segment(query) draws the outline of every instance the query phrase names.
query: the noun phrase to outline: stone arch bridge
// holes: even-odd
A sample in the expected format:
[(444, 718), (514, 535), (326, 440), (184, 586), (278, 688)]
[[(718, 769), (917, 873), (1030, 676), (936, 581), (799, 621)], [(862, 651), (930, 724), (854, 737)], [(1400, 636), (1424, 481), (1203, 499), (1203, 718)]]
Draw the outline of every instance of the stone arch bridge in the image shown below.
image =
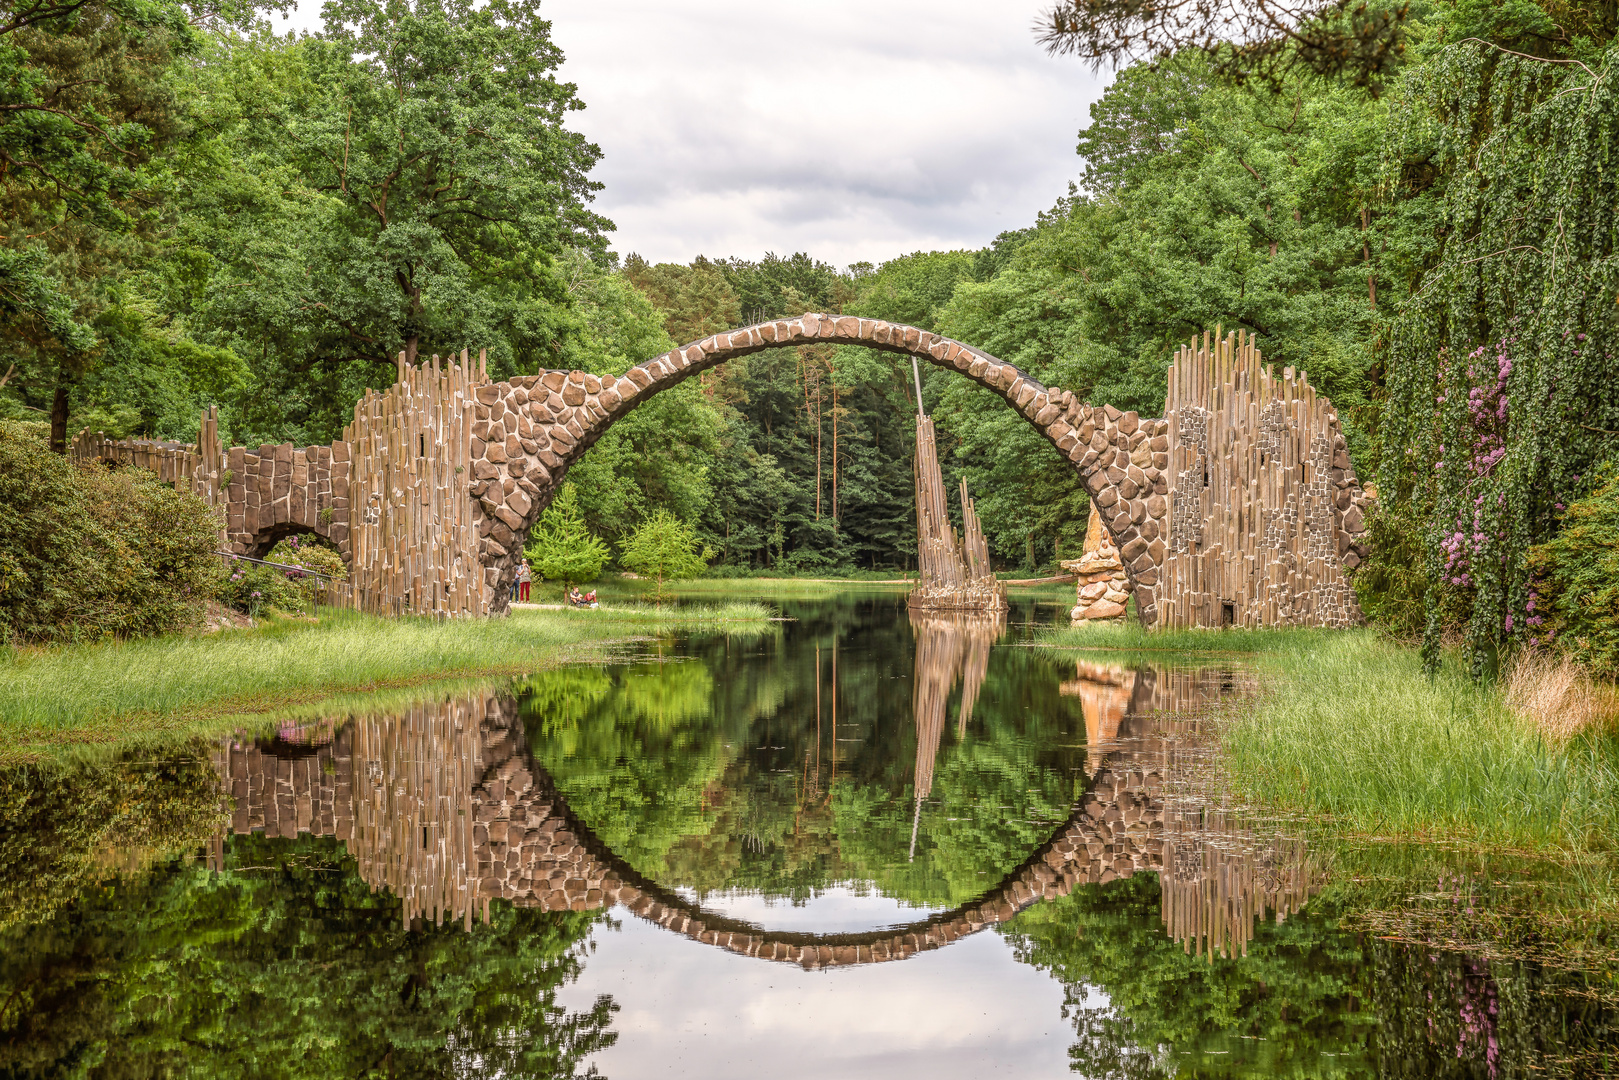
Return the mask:
[(807, 313), (712, 335), (632, 367), (620, 377), (557, 370), (500, 382), (487, 380), (484, 358), (462, 355), (412, 366), (400, 358), (394, 387), (364, 396), (342, 438), (326, 446), (222, 447), (215, 416), (205, 415), (197, 446), (110, 441), (85, 431), (73, 441), (72, 456), (142, 463), (196, 489), (223, 510), (222, 542), (239, 555), (260, 554), (289, 531), (312, 531), (335, 542), (351, 566), (351, 602), (374, 611), (484, 616), (504, 612), (526, 531), (551, 500), (572, 464), (621, 417), (660, 392), (703, 370), (765, 349), (820, 344), (856, 345), (914, 357), (954, 371), (1001, 397), (1077, 471), (1122, 558), (1143, 625), (1347, 624), (1359, 615), (1339, 568), (1362, 558), (1363, 502), (1337, 415), (1291, 367), (1278, 379), (1265, 370), (1252, 339), (1236, 334), (1183, 346), (1171, 371), (1168, 416), (1159, 420), (1084, 401), (976, 348), (915, 327), (864, 318)]
[(548, 910), (591, 910), (613, 905), (699, 942), (755, 958), (821, 968), (902, 960), (1009, 920), (1039, 900), (1150, 869), (1160, 874), (1165, 927), (1190, 948), (1229, 953), (1244, 949), (1257, 918), (1272, 912), (1278, 920), (1300, 907), (1319, 885), (1299, 845), (1264, 843), (1243, 849), (1205, 808), (1171, 797), (1187, 724), (1172, 715), (1218, 697), (1227, 685), (1218, 671), (1161, 673), (1081, 667), (1079, 679), (1107, 700), (1107, 741), (1098, 746), (1091, 779), (1066, 822), (993, 888), (969, 902), (910, 925), (866, 933), (820, 934), (772, 931), (705, 910), (628, 866), (578, 819), (533, 758), (513, 700), (481, 694), (417, 707), (403, 716), (356, 719), (335, 732), (289, 731), (270, 743), (233, 743), (215, 758), (229, 803), (229, 832), (331, 836), (343, 841), (366, 882), (400, 897), (402, 923), (487, 920), (492, 900)]

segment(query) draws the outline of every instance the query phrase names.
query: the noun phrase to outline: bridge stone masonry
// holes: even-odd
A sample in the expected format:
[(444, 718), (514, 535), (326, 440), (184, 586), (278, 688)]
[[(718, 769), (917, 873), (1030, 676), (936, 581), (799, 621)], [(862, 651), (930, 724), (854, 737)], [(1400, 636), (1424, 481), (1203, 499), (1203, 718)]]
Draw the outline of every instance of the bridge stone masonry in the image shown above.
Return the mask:
[(77, 460), (169, 461), (164, 472), (223, 508), (222, 541), (239, 554), (260, 553), (289, 531), (311, 531), (336, 543), (350, 566), (349, 603), (372, 610), (457, 616), (503, 614), (527, 530), (548, 506), (572, 465), (620, 418), (656, 394), (703, 370), (765, 349), (814, 344), (849, 344), (912, 356), (955, 371), (1003, 398), (1077, 471), (1122, 562), (1143, 625), (1347, 625), (1360, 616), (1341, 570), (1363, 559), (1366, 497), (1356, 480), (1337, 413), (1293, 368), (1273, 377), (1251, 338), (1238, 332), (1182, 347), (1170, 371), (1167, 418), (1147, 418), (1106, 405), (1091, 405), (977, 349), (916, 327), (863, 318), (810, 313), (716, 334), (636, 365), (619, 377), (557, 370), (498, 382), (488, 380), (483, 355), (398, 363), (394, 387), (364, 396), (342, 438), (324, 447), (222, 448), (211, 413), (195, 448), (112, 441), (84, 432), (71, 450)]
[[(1220, 817), (1172, 793), (1191, 725), (1173, 718), (1177, 710), (1196, 710), (1228, 692), (1220, 672), (1137, 672), (1081, 669), (1081, 678), (1128, 688), (1094, 757), (1093, 774), (1068, 821), (997, 885), (973, 901), (910, 925), (868, 933), (822, 934), (770, 931), (705, 910), (627, 865), (574, 815), (547, 775), (532, 760), (516, 705), (510, 698), (481, 694), (418, 706), (400, 717), (358, 717), (339, 729), (290, 730), (269, 744), (238, 742), (221, 747), (215, 759), (228, 800), (229, 832), (329, 836), (342, 840), (366, 883), (400, 898), (402, 926), (488, 919), (492, 900), (550, 911), (595, 910), (615, 904), (674, 933), (749, 957), (821, 968), (902, 960), (1003, 923), (1040, 900), (1150, 870), (1161, 874), (1166, 928), (1190, 948), (1224, 953), (1245, 949), (1256, 919), (1270, 912), (1280, 919), (1300, 907), (1319, 885), (1300, 847), (1263, 839), (1244, 845)], [(215, 846), (215, 866), (223, 866), (223, 838)]]

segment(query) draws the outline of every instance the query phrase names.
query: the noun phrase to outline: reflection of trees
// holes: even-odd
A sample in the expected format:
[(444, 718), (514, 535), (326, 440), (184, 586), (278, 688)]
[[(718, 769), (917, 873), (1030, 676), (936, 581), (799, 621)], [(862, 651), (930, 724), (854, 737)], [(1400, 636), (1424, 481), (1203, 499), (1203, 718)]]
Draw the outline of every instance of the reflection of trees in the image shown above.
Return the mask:
[(223, 875), (180, 861), (164, 861), (142, 878), (86, 892), (74, 905), (34, 929), (9, 931), (0, 941), (0, 1075), (279, 1077), (367, 1076), (573, 1077), (587, 1055), (611, 1043), (612, 1002), (604, 997), (585, 1012), (570, 1013), (556, 1003), (556, 990), (579, 972), (584, 938), (600, 915), (496, 909), (492, 923), (468, 933), (457, 926), (400, 928), (397, 898), (371, 890), (335, 839), (238, 837), (228, 842)]
[(1550, 970), (1525, 962), (1487, 961), (1448, 951), (1376, 940), (1371, 949), (1375, 971), (1373, 999), (1378, 1017), (1378, 1045), (1384, 1065), (1383, 1075), (1391, 1080), (1413, 1078), (1514, 1077), (1536, 1075), (1581, 1077), (1610, 1075), (1619, 1055), (1619, 1014), (1597, 999), (1612, 986), (1579, 973)]
[(1336, 930), (1332, 914), (1312, 910), (1281, 923), (1260, 923), (1245, 958), (1195, 957), (1164, 933), (1159, 912), (1159, 889), (1150, 875), (1139, 875), (1031, 908), (1004, 930), (1019, 959), (1051, 973), (1065, 988), (1065, 1015), (1075, 1023), (1078, 1038), (1070, 1052), (1073, 1068), (1081, 1075), (1098, 1077), (1245, 1076), (1347, 1077), (1372, 1075), (1371, 1041), (1377, 1017), (1368, 1011), (1372, 978), (1364, 949), (1357, 936)]
[(655, 876), (672, 844), (682, 837), (707, 831), (709, 824), (704, 808), (704, 791), (719, 777), (727, 761), (726, 734), (712, 723), (713, 676), (700, 660), (677, 663), (645, 663), (592, 672), (600, 677), (579, 681), (570, 669), (535, 675), (526, 684), (520, 704), (535, 758), (554, 779), (571, 807), (609, 847), (636, 868)]
[(28, 765), (0, 770), (0, 931), (48, 918), (61, 906), (104, 877), (119, 857), (142, 864), (157, 856), (198, 847), (217, 830), (221, 816), (218, 777), (201, 742), (182, 742), (166, 747), (143, 747), (94, 761), (63, 765)]
[[(919, 742), (911, 701), (920, 684), (892, 677), (894, 657), (909, 655), (912, 635), (904, 618), (872, 618), (868, 608), (886, 604), (903, 613), (903, 596), (877, 599), (847, 597), (785, 610), (796, 618), (785, 637), (738, 643), (722, 639), (689, 643), (682, 663), (606, 669), (591, 681), (567, 682), (563, 671), (534, 677), (522, 708), (530, 731), (547, 732), (533, 741), (535, 754), (579, 817), (632, 866), (668, 886), (757, 889), (769, 895), (801, 897), (836, 881), (870, 881), (887, 893), (915, 903), (952, 905), (984, 891), (1016, 866), (1065, 818), (1076, 791), (1065, 767), (1079, 758), (1068, 717), (1079, 712), (1057, 695), (1056, 662), (1023, 649), (992, 654), (970, 642), (936, 701), (948, 711), (952, 683), (966, 671), (981, 703), (956, 706), (958, 724), (940, 726), (933, 753), (933, 786), (916, 815), (914, 771), (931, 744)], [(707, 686), (702, 708), (684, 709), (679, 723), (659, 725), (632, 700), (636, 680), (689, 681), (694, 702), (699, 681)], [(907, 860), (913, 824), (918, 829), (915, 860)], [(682, 673), (702, 670), (702, 681)]]

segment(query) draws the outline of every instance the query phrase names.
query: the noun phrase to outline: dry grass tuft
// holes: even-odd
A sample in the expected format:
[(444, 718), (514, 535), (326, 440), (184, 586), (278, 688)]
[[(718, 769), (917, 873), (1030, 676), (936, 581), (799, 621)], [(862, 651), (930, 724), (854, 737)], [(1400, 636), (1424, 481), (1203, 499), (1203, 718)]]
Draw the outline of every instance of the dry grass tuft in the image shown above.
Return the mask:
[(1509, 670), (1505, 682), (1506, 700), (1510, 707), (1550, 744), (1564, 746), (1583, 733), (1602, 731), (1619, 725), (1619, 688), (1594, 682), (1567, 656), (1546, 652), (1529, 652), (1518, 658)]

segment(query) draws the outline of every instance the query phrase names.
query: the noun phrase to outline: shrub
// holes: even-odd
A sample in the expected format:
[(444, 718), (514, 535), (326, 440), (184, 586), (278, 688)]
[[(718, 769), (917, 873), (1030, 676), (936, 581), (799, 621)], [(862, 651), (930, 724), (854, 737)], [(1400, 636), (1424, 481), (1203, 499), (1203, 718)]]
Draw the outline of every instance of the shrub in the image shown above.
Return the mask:
[[(1408, 503), (1389, 508), (1380, 502), (1372, 502), (1366, 517), (1369, 554), (1365, 561), (1348, 574), (1367, 620), (1402, 639), (1413, 640), (1421, 637), (1427, 622), (1433, 590), (1426, 568), (1420, 519)], [(1446, 611), (1448, 628), (1459, 627), (1461, 620), (1454, 612)]]
[[(338, 551), (313, 537), (294, 535), (281, 541), (265, 556), (265, 560), (281, 566), (266, 566), (243, 560), (230, 562), (221, 594), (222, 601), (252, 615), (266, 608), (289, 611), (308, 609), (321, 580), (315, 574), (339, 580), (347, 579), (347, 569)], [(303, 568), (314, 573), (306, 574), (283, 568), (290, 566)]]
[(63, 457), (50, 453), (44, 440), (30, 426), (0, 421), (0, 640), (11, 642), (79, 641), (167, 632), (189, 626), (218, 587), (217, 526), (212, 509), (190, 492), (177, 492), (141, 469), (75, 468)]
[(1619, 677), (1619, 467), (1609, 465), (1598, 479), (1591, 494), (1566, 506), (1557, 537), (1531, 549), (1528, 565), (1533, 585), (1524, 611), (1514, 613), (1535, 637), (1554, 642), (1595, 676), (1610, 679)]

